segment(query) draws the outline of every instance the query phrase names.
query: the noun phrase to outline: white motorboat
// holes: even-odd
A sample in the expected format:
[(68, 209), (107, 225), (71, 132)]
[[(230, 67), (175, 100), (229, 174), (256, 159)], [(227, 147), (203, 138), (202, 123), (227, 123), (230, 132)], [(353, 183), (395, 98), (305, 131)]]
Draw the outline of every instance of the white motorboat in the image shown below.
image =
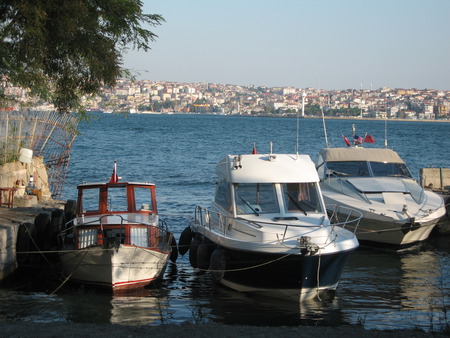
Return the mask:
[(430, 191), (424, 190), (412, 177), (404, 161), (395, 151), (387, 148), (364, 148), (362, 138), (354, 135), (353, 145), (344, 137), (348, 147), (325, 148), (320, 151), (317, 163), (317, 168), (321, 183), (321, 188), (326, 205), (330, 207), (329, 211), (333, 210), (333, 206), (351, 207), (361, 212), (363, 216), (361, 223), (356, 233), (360, 242), (364, 243), (396, 246), (400, 247), (426, 240), (438, 221), (445, 213), (444, 201), (440, 196)]
[(179, 252), (184, 255), (189, 249), (189, 258), (192, 266), (201, 270), (209, 270), (214, 281), (238, 291), (260, 293), (273, 297), (282, 297), (298, 301), (334, 293), (339, 281), (347, 256), (359, 246), (355, 233), (344, 228), (351, 225), (356, 230), (361, 215), (347, 210), (348, 217), (345, 223), (331, 224), (324, 205), (314, 164), (308, 155), (288, 154), (253, 154), (244, 155), (228, 155), (216, 165), (216, 173), (218, 177), (215, 195), (211, 208), (197, 207), (193, 221), (182, 233), (179, 240)]
[(156, 202), (155, 185), (150, 183), (119, 182), (115, 168), (110, 182), (104, 183), (86, 183), (78, 185), (78, 193), (76, 217), (70, 225), (60, 233), (59, 237), (61, 245), (60, 258), (64, 275), (72, 281), (88, 284), (108, 287), (114, 291), (139, 288), (143, 287), (161, 278), (169, 259), (176, 260), (177, 252), (176, 243), (165, 222), (159, 219)]

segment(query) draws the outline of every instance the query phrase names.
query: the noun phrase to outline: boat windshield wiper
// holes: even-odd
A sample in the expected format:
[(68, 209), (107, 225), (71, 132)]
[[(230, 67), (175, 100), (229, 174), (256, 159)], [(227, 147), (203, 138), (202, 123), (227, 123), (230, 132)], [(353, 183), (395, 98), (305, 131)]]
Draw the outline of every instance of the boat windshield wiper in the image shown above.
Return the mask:
[(287, 195), (291, 200), (297, 207), (300, 211), (302, 211), (306, 216), (307, 214), (308, 213), (304, 210), (296, 199), (292, 197), (290, 193), (286, 192)]
[(259, 216), (259, 213), (244, 199), (238, 194), (237, 195), (241, 201), (245, 203), (254, 213), (257, 216)]

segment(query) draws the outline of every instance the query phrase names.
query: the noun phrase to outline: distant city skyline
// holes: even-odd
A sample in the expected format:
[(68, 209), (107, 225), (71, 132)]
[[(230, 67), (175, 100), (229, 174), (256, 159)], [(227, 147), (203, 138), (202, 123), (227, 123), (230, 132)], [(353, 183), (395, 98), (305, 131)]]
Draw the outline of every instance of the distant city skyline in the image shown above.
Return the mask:
[(382, 87), (450, 90), (450, 23), (447, 18), (450, 11), (450, 0), (421, 1), (417, 0), (381, 0), (376, 2), (340, 0), (302, 1), (295, 0), (267, 1), (246, 0), (242, 1), (232, 0), (211, 2), (204, 0), (183, 1), (179, 0), (144, 0), (144, 12), (148, 14), (160, 14), (167, 20), (160, 26), (147, 28), (159, 36), (148, 53), (131, 51), (124, 56), (124, 67), (131, 70), (137, 78), (159, 81), (202, 82), (255, 86), (336, 89), (374, 89)]

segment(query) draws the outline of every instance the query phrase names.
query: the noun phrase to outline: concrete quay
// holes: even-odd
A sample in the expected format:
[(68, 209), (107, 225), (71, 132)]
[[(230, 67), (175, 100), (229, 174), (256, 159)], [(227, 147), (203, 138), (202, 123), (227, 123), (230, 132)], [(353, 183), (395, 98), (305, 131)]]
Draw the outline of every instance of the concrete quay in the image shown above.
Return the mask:
[(67, 214), (70, 212), (73, 216), (73, 210), (68, 211), (66, 201), (46, 201), (31, 206), (8, 208), (4, 207), (0, 207), (0, 281), (15, 271), (18, 267), (32, 264), (36, 262), (36, 256), (50, 252), (55, 252), (58, 248), (57, 234), (65, 227), (67, 217), (73, 217)]
[[(36, 263), (36, 257), (41, 253), (58, 250), (57, 235), (65, 226), (67, 217), (71, 220), (74, 216), (74, 203), (69, 203), (53, 200), (49, 189), (47, 171), (42, 157), (33, 157), (29, 163), (23, 163), (18, 161), (4, 164), (0, 166), (0, 281), (12, 273), (21, 265), (28, 265)], [(67, 210), (68, 205), (70, 210)]]

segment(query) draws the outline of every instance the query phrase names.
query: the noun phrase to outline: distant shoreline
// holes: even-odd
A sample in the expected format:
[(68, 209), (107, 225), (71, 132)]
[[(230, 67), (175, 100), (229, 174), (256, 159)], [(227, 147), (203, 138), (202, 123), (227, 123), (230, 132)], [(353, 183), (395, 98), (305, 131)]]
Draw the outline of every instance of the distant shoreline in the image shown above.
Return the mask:
[[(280, 118), (295, 118), (298, 117), (294, 115), (284, 116), (262, 115), (229, 114), (200, 113), (184, 112), (172, 112), (168, 113), (164, 112), (154, 112), (150, 114), (148, 113), (114, 113), (117, 114), (140, 115), (194, 115), (217, 116), (242, 117), (257, 117)], [(324, 118), (327, 120), (352, 120), (359, 121), (357, 120), (374, 121), (387, 121), (391, 122), (395, 121), (406, 122), (425, 122), (446, 123), (450, 123), (450, 119), (442, 120), (413, 119), (385, 119), (361, 117), (335, 117), (325, 116)], [(299, 118), (303, 119), (323, 119), (319, 116), (305, 116)], [(107, 112), (103, 114), (108, 114)]]

